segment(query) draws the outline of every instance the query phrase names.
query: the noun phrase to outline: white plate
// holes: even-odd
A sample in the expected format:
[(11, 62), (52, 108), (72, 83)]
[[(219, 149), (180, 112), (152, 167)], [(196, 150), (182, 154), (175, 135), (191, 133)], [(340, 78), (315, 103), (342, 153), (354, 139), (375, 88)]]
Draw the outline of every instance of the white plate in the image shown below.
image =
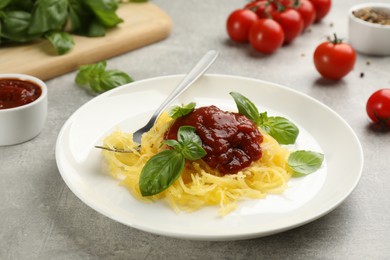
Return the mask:
[(305, 177), (292, 179), (286, 191), (280, 195), (271, 195), (264, 199), (239, 201), (237, 210), (222, 218), (217, 216), (218, 207), (208, 207), (193, 213), (182, 212), (177, 214), (163, 202), (147, 204), (138, 201), (114, 179), (104, 172), (101, 151), (93, 147), (100, 144), (103, 137), (119, 126), (126, 131), (133, 131), (144, 125), (158, 106), (183, 77), (182, 75), (156, 78), (136, 82), (113, 90), (95, 98), (76, 111), (67, 121), (59, 134), (56, 146), (56, 159), (59, 170), (68, 187), (85, 203), (105, 216), (134, 228), (157, 234), (180, 238), (200, 240), (231, 240), (252, 238), (278, 233), (299, 226), (319, 218), (339, 205), (354, 189), (360, 178), (363, 165), (363, 152), (358, 139), (353, 131), (344, 120), (328, 107), (308, 96), (288, 88), (271, 83), (247, 78), (219, 75), (206, 75), (199, 80), (176, 101), (182, 103), (197, 102), (198, 106), (214, 104), (223, 109), (237, 111), (234, 102), (229, 92), (236, 91), (248, 97), (258, 106), (260, 111), (267, 111), (269, 115), (283, 115), (297, 124), (300, 129), (300, 135), (293, 149), (305, 149), (314, 150), (325, 154), (325, 162), (319, 171)]

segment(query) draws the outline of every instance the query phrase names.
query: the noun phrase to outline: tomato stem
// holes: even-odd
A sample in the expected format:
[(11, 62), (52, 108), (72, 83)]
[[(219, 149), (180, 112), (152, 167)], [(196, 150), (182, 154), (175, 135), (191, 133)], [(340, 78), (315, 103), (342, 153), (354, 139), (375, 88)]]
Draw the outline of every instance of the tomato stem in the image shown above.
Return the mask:
[(275, 3), (276, 3), (277, 11), (280, 12), (284, 12), (286, 10), (286, 6), (282, 4), (279, 0), (276, 0)]
[(293, 7), (294, 8), (299, 8), (302, 4), (300, 0), (294, 0)]
[[(390, 126), (390, 117), (385, 118), (381, 118), (381, 117), (377, 115), (376, 111), (373, 111), (373, 113), (375, 117), (378, 121), (374, 123), (375, 125), (380, 127), (381, 130), (388, 130)], [(389, 124), (388, 122), (389, 120)]]
[[(260, 7), (259, 5), (255, 5), (248, 8), (248, 9), (256, 13), (257, 11)], [(263, 4), (266, 6), (270, 5), (268, 3), (268, 1), (264, 3), (260, 3), (260, 5), (264, 5)]]
[(269, 6), (276, 0), (268, 0), (265, 2), (260, 3), (260, 5), (256, 5), (248, 8), (250, 10), (256, 13), (260, 7), (260, 6), (264, 5), (264, 12), (267, 18), (272, 19), (272, 16), (268, 9), (268, 5)]
[(264, 10), (267, 17), (267, 18), (272, 19), (272, 16), (268, 9), (268, 6), (270, 6), (274, 0), (268, 0), (265, 5), (265, 9)]
[(334, 35), (333, 33), (334, 38), (329, 40), (331, 43), (336, 44), (341, 44), (342, 43), (342, 39), (338, 38), (335, 32)]

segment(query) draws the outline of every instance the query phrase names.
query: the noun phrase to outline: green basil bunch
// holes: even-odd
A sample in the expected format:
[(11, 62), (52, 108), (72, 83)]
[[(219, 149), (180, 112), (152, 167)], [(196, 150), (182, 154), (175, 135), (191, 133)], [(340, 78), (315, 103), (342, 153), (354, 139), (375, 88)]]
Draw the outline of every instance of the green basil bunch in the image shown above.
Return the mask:
[[(118, 0), (2, 0), (0, 3), (0, 44), (12, 42), (21, 43), (31, 42), (43, 38), (48, 39), (56, 51), (60, 55), (65, 54), (73, 48), (74, 44), (71, 34), (75, 34), (90, 37), (104, 36), (108, 28), (114, 27), (123, 21), (116, 13), (118, 6)], [(132, 0), (136, 2), (140, 2), (140, 0)]]

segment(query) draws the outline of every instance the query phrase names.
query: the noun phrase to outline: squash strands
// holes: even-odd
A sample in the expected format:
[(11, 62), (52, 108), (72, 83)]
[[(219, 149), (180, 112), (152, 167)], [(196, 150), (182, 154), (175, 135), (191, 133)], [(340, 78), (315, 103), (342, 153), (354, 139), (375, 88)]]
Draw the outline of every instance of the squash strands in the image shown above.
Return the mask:
[(133, 153), (122, 153), (103, 150), (103, 154), (107, 165), (108, 172), (115, 178), (119, 180), (121, 185), (127, 188), (136, 199), (145, 202), (153, 202), (157, 200), (164, 200), (175, 212), (186, 211), (191, 212), (206, 206), (219, 206), (219, 216), (224, 216), (237, 208), (237, 202), (246, 199), (258, 199), (263, 198), (270, 194), (280, 194), (286, 189), (288, 181), (291, 177), (292, 173), (288, 165), (289, 150), (283, 147), (273, 138), (262, 130), (263, 140), (262, 146), (263, 154), (260, 160), (254, 162), (248, 167), (236, 174), (227, 174), (223, 176), (200, 159), (195, 161), (186, 161), (182, 174), (170, 187), (157, 195), (146, 197), (142, 196), (138, 185), (141, 171), (146, 162), (154, 155), (167, 148), (162, 143), (164, 134), (174, 121), (165, 112), (160, 117), (153, 128), (143, 136), (141, 149), (138, 151), (133, 148), (139, 145), (132, 141), (132, 133), (126, 133), (119, 130), (114, 131), (103, 140), (103, 146), (113, 149), (133, 150)]

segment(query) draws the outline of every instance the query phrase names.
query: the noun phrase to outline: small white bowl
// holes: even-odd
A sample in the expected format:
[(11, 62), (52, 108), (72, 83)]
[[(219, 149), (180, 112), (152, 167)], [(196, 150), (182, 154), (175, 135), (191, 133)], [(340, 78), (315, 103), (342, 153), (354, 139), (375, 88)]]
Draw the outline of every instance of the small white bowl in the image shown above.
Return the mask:
[(390, 3), (365, 3), (353, 6), (349, 11), (349, 43), (353, 46), (355, 50), (361, 53), (371, 55), (378, 55), (382, 56), (386, 55), (390, 55), (390, 25), (383, 25), (375, 23), (368, 22), (356, 17), (353, 13), (355, 11), (366, 8), (370, 8), (388, 13), (390, 16)]
[(0, 109), (0, 146), (13, 145), (27, 141), (38, 135), (42, 130), (47, 118), (47, 87), (44, 82), (39, 79), (32, 76), (21, 74), (0, 74), (0, 79), (11, 78), (33, 82), (40, 87), (42, 91), (40, 96), (32, 102), (18, 107), (4, 109)]

